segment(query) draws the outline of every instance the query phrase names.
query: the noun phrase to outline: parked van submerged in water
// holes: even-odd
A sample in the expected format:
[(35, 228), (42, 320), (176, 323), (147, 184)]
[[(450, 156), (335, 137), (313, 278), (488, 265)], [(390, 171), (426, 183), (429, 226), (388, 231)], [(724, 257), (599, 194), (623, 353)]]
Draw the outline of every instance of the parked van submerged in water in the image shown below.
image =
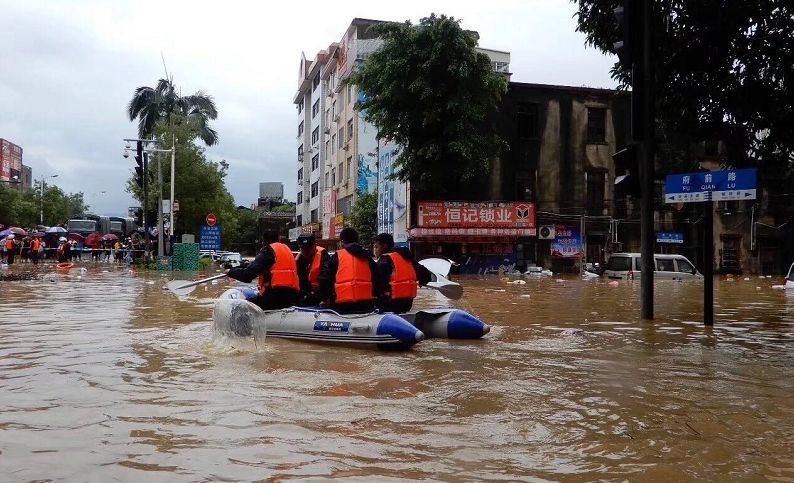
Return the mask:
[[(669, 280), (687, 280), (702, 279), (703, 277), (686, 257), (680, 255), (654, 254), (655, 266), (654, 279)], [(620, 280), (639, 279), (641, 275), (642, 265), (641, 255), (637, 253), (614, 253), (608, 260), (604, 274), (607, 278)]]

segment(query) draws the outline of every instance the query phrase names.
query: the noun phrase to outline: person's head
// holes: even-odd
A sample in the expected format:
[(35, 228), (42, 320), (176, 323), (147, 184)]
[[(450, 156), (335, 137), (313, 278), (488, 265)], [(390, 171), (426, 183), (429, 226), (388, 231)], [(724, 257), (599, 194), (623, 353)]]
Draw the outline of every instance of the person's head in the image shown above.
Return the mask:
[(311, 256), (315, 253), (316, 249), (316, 243), (315, 236), (310, 233), (303, 233), (298, 236), (297, 240), (301, 253), (305, 256)]
[(278, 241), (278, 233), (274, 231), (265, 231), (262, 238), (263, 246), (269, 245)]
[(375, 237), (374, 242), (374, 253), (376, 257), (380, 257), (384, 253), (386, 253), (392, 250), (394, 246), (394, 240), (392, 235), (387, 233), (380, 233)]
[(350, 227), (346, 227), (341, 230), (340, 235), (340, 240), (344, 246), (344, 244), (355, 243), (359, 241), (359, 237), (358, 233), (354, 228)]

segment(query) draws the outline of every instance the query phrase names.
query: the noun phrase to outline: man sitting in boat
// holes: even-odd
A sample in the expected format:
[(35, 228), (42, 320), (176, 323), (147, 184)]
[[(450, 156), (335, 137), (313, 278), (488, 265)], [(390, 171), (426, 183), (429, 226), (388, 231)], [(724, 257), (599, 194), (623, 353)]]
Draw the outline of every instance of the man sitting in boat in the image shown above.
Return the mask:
[(394, 248), (394, 240), (392, 235), (387, 233), (378, 234), (374, 241), (375, 254), (377, 258), (378, 275), (382, 285), (378, 302), (378, 307), (381, 312), (405, 313), (411, 310), (413, 301), (417, 294), (417, 281), (420, 286), (426, 285), (433, 279), (430, 271), (422, 265), (416, 262), (412, 253), (406, 248)]
[(311, 306), (317, 306), (321, 301), (319, 294), (319, 290), (320, 284), (319, 280), (321, 268), (328, 263), (330, 256), (324, 248), (316, 245), (315, 235), (308, 233), (303, 233), (297, 237), (297, 242), (300, 248), (300, 252), (296, 257), (296, 261), (301, 291), (302, 301), (302, 305)]
[(245, 267), (238, 267), (230, 269), (227, 275), (231, 278), (247, 283), (258, 277), (258, 296), (250, 301), (256, 304), (265, 310), (273, 310), (285, 308), (297, 305), (300, 297), (300, 289), (295, 258), (287, 245), (278, 242), (278, 235), (274, 232), (265, 232), (263, 247), (252, 263)]
[(322, 267), (319, 279), (320, 287), (321, 306), (331, 308), (340, 313), (368, 313), (374, 311), (378, 287), (377, 269), (371, 252), (358, 243), (359, 239), (357, 231), (347, 226), (340, 233), (340, 240), (344, 247), (330, 256), (327, 265)]

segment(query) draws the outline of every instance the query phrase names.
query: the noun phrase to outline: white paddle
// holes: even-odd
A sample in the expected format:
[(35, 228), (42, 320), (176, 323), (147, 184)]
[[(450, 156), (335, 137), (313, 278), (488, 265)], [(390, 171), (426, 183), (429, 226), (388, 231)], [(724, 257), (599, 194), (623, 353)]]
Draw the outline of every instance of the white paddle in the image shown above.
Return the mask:
[(228, 275), (224, 272), (223, 274), (217, 275), (193, 282), (185, 280), (173, 280), (167, 283), (166, 288), (179, 297), (185, 296), (191, 293), (195, 288), (197, 286), (203, 283), (223, 278)]
[(457, 300), (461, 298), (463, 294), (463, 287), (457, 283), (449, 280), (444, 276), (433, 271), (434, 266), (436, 259), (430, 259), (420, 260), (419, 263), (429, 269), (433, 277), (433, 280), (427, 284), (427, 287), (438, 290), (441, 294), (450, 299)]

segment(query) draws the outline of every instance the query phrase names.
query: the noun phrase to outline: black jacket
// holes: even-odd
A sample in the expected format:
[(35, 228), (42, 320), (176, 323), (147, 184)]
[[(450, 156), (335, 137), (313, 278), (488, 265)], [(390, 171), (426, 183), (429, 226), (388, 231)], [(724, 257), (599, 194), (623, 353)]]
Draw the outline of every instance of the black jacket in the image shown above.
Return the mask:
[[(394, 264), (390, 257), (384, 255), (378, 258), (377, 267), (379, 279), (382, 284), (379, 293), (383, 294), (391, 292), (390, 281), (394, 268)], [(427, 268), (415, 261), (414, 256), (407, 248), (397, 248), (391, 251), (395, 252), (405, 260), (411, 262), (417, 275), (417, 280), (420, 286), (426, 286), (432, 279), (431, 273)]]
[[(320, 290), (319, 295), (322, 300), (331, 300), (333, 304), (335, 280), (339, 264), (338, 255), (335, 253), (329, 257), (328, 263), (322, 267), (320, 275)], [(368, 261), (372, 279), (373, 297), (378, 297), (380, 286), (376, 265), (373, 258), (373, 254), (358, 243), (351, 243), (344, 246), (347, 251), (357, 258)]]
[(239, 267), (230, 269), (228, 273), (229, 277), (240, 281), (246, 283), (250, 282), (257, 278), (260, 274), (265, 273), (266, 279), (270, 279), (270, 270), (275, 262), (275, 253), (269, 245), (264, 247), (250, 264), (245, 267)]

